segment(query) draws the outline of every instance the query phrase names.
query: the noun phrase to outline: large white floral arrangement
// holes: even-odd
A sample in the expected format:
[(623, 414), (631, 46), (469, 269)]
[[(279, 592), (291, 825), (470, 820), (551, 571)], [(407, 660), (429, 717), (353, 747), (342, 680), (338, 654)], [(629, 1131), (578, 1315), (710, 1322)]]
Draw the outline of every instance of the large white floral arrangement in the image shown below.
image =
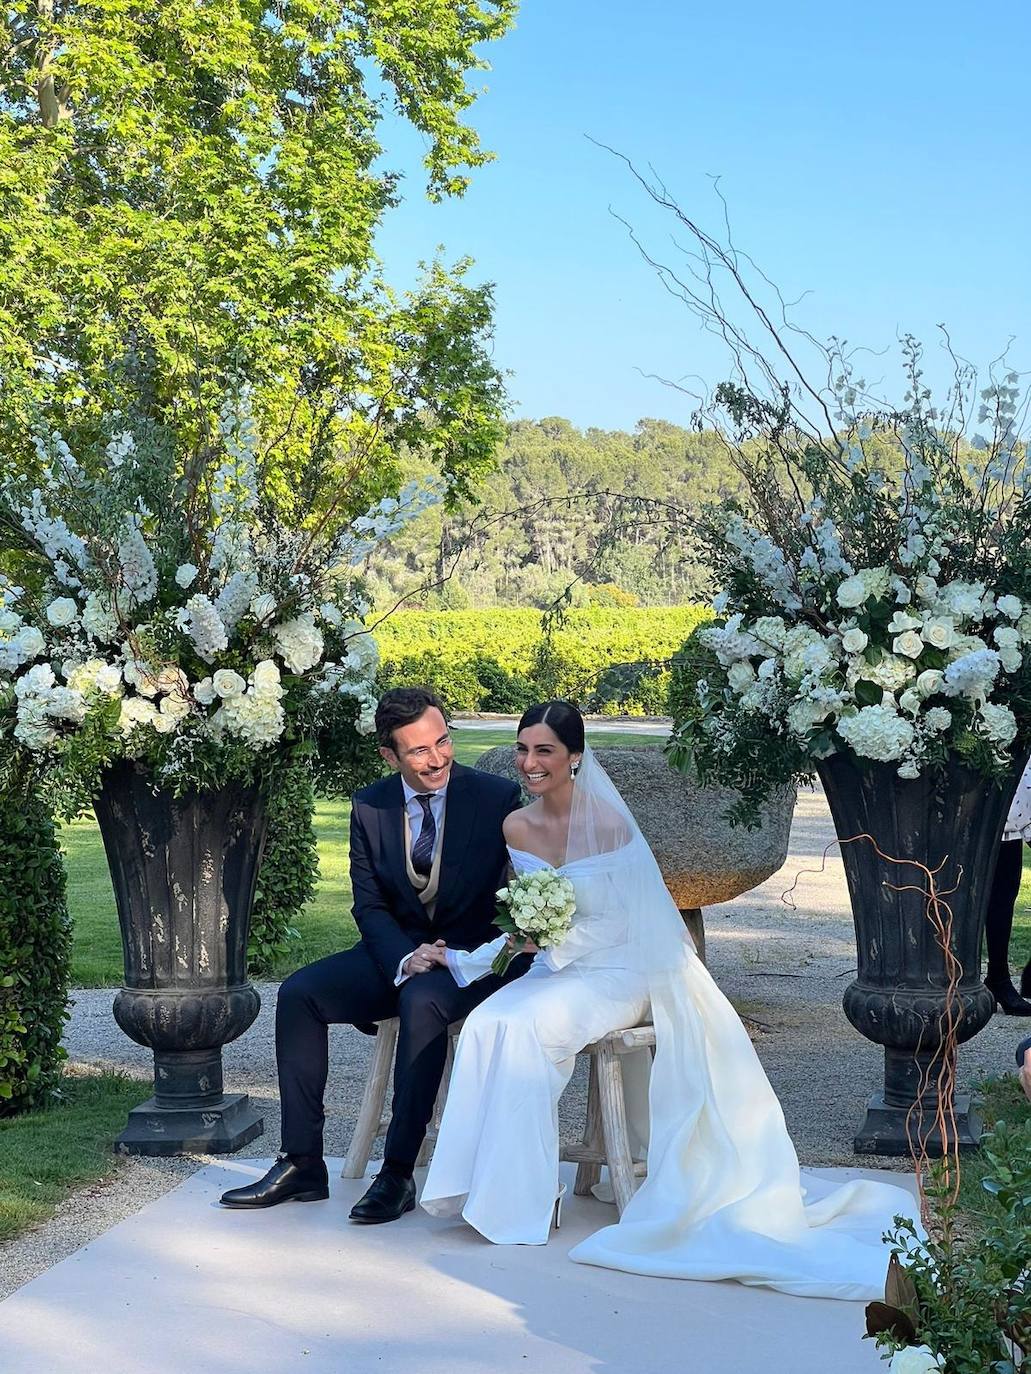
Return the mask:
[(736, 456), (752, 499), (709, 508), (694, 528), (722, 588), (713, 603), (721, 622), (695, 633), (699, 651), (686, 654), (690, 688), (681, 702), (673, 744), (674, 762), (692, 761), (702, 777), (736, 785), (744, 796), (736, 815), (747, 822), (772, 786), (810, 777), (819, 761), (842, 751), (858, 761), (893, 765), (900, 779), (913, 779), (957, 756), (988, 776), (1010, 773), (1031, 740), (1031, 473), (1017, 423), (1021, 399), (1014, 373), (980, 391), (979, 432), (968, 435), (955, 409), (943, 418), (919, 384), (919, 348), (906, 342), (912, 385), (904, 412), (875, 407), (852, 386), (846, 368), (837, 382), (835, 432), (818, 437), (797, 424), (790, 408), (763, 407), (738, 386), (721, 387), (719, 399), (741, 426)]
[(59, 434), (37, 437), (38, 475), (34, 482), (6, 479), (0, 489), (0, 526), (9, 555), (19, 559), (19, 576), (0, 575), (0, 759), (28, 758), (65, 815), (85, 809), (103, 768), (119, 757), (140, 760), (159, 782), (181, 790), (257, 771), (284, 746), (372, 732), (377, 650), (365, 626), (357, 571), (371, 549), (442, 496), (442, 483), (411, 484), (358, 517), (347, 510), (347, 493), (332, 494), (288, 523), (275, 472), (262, 463), (245, 397), (224, 407), (213, 440), (185, 465), (163, 450), (159, 435), (116, 432), (97, 454), (74, 456)]

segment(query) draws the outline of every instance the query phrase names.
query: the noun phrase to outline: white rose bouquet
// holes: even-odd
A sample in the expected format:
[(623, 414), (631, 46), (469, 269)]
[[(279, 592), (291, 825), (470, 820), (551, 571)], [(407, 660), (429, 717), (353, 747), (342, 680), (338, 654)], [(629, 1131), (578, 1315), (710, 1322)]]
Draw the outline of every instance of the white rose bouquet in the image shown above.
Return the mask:
[(493, 961), (492, 972), (500, 976), (505, 973), (511, 961), (520, 951), (519, 942), (531, 941), (543, 950), (560, 942), (569, 933), (576, 909), (575, 890), (571, 881), (549, 866), (516, 877), (509, 886), (498, 891), (499, 908), (494, 924), (501, 930), (515, 937), (515, 942), (504, 949)]
[(321, 780), (328, 790), (344, 790), (374, 720), (377, 649), (364, 625), (359, 570), (370, 550), (443, 495), (440, 484), (413, 484), (359, 515), (347, 486), (323, 491), (312, 480), (307, 508), (285, 490), (282, 474), (261, 450), (244, 395), (227, 403), (201, 451), (178, 460), (146, 426), (102, 440), (95, 451), (74, 456), (59, 435), (36, 436), (38, 472), (34, 481), (6, 479), (0, 484), (0, 546), (8, 573), (0, 576), (0, 770), (17, 762), (36, 770), (58, 812), (71, 816), (87, 808), (104, 768), (120, 757), (138, 760), (159, 783), (180, 791), (262, 772), (284, 750), (301, 748), (340, 773)]

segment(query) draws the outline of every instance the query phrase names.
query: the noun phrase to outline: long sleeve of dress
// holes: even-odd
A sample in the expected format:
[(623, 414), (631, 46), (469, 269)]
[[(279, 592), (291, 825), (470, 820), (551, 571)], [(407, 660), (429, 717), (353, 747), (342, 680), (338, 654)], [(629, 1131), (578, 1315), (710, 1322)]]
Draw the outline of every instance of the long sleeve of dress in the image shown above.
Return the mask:
[(609, 955), (613, 962), (620, 963), (616, 951), (627, 948), (628, 926), (626, 914), (613, 903), (587, 911), (576, 911), (569, 934), (561, 942), (542, 951), (537, 957), (555, 972), (579, 960), (590, 958), (592, 963), (601, 961), (595, 957)]

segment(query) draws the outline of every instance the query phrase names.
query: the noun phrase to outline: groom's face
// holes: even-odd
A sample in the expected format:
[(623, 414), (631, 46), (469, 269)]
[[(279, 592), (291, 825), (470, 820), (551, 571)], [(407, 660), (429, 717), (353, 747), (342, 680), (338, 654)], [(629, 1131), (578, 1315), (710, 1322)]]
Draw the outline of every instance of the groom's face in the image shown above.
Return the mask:
[(381, 747), (380, 751), (391, 767), (399, 771), (406, 782), (417, 792), (437, 791), (447, 785), (453, 761), (453, 748), (446, 721), (438, 708), (430, 707), (416, 720), (393, 731), (393, 748)]

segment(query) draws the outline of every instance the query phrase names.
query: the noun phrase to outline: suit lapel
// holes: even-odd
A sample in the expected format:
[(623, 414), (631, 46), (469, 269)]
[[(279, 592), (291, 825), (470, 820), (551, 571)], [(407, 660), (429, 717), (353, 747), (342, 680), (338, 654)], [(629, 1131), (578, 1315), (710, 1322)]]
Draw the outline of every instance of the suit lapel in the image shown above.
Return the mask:
[(440, 910), (450, 894), (453, 884), (461, 874), (476, 818), (475, 771), (455, 763), (447, 791), (445, 824), (436, 909)]

